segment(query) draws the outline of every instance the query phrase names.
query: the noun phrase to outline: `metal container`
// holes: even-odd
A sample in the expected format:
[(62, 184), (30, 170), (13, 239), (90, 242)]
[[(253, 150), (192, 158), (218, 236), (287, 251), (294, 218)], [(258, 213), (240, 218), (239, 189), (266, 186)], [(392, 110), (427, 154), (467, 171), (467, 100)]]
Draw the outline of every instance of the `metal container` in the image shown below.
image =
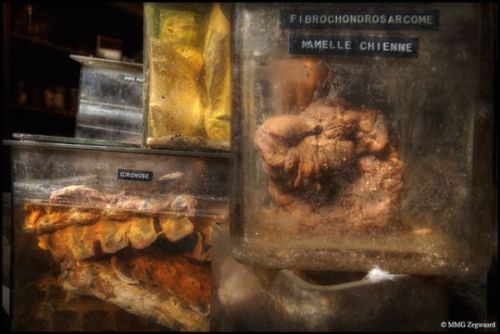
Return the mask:
[(114, 141), (141, 145), (143, 133), (142, 94), (143, 87), (142, 64), (129, 63), (97, 58), (71, 55), (71, 58), (82, 64), (80, 79), (80, 86), (78, 108), (76, 119), (75, 137), (93, 139)]

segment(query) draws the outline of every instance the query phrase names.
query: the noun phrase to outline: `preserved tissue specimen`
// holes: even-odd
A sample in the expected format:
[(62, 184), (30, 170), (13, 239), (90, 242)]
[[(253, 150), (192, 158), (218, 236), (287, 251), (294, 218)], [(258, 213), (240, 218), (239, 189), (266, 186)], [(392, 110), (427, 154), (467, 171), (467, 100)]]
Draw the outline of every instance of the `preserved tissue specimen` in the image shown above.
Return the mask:
[(153, 319), (158, 323), (166, 326), (175, 330), (208, 330), (206, 317), (209, 311), (210, 269), (203, 267), (193, 266), (188, 260), (180, 256), (165, 255), (153, 257), (140, 255), (132, 255), (124, 260), (119, 261), (114, 257), (107, 261), (65, 262), (62, 267), (63, 288), (82, 294), (87, 294), (117, 305), (134, 314)]
[(270, 102), (272, 105), (273, 114), (282, 114), (285, 110), (293, 114), (303, 111), (311, 102), (316, 91), (321, 89), (325, 84), (328, 74), (328, 68), (324, 62), (318, 61), (310, 58), (298, 59), (293, 59), (280, 58), (276, 59), (272, 59), (266, 69), (266, 73), (270, 83)]
[(132, 323), (135, 330), (160, 330), (163, 328), (146, 318), (142, 318), (126, 311), (119, 307), (111, 303), (105, 303), (98, 299), (81, 296), (67, 289), (62, 289), (62, 277), (57, 277), (51, 274), (47, 274), (39, 279), (35, 285), (23, 291), (30, 298), (31, 308), (30, 317), (23, 322), (29, 327), (35, 327), (43, 331), (104, 331), (108, 332), (117, 331), (130, 331)]
[(154, 196), (139, 188), (125, 188), (116, 194), (103, 192), (83, 185), (68, 186), (52, 192), (48, 203), (40, 201), (31, 201), (24, 206), (26, 212), (24, 224), (25, 231), (36, 233), (39, 247), (48, 251), (57, 262), (61, 263), (63, 288), (80, 294), (93, 296), (116, 305), (136, 315), (148, 318), (163, 326), (178, 330), (208, 330), (208, 316), (210, 312), (210, 274), (211, 220), (195, 218), (197, 202), (194, 196), (180, 191), (186, 187), (184, 173), (176, 172), (164, 176), (159, 179), (160, 194)]
[(230, 110), (229, 24), (219, 4), (213, 4), (207, 16), (196, 11), (159, 8), (159, 35), (146, 34), (149, 51), (149, 107), (148, 120), (149, 124), (147, 144), (153, 146), (205, 146), (218, 149), (225, 149), (229, 148)]
[(255, 144), (262, 159), (263, 169), (269, 178), (268, 191), (278, 211), (289, 212), (302, 217), (302, 224), (310, 227), (325, 223), (338, 227), (384, 227), (397, 216), (400, 206), (400, 195), (403, 188), (402, 174), (404, 166), (394, 145), (389, 139), (387, 122), (381, 112), (364, 107), (356, 108), (350, 107), (345, 100), (338, 98), (324, 98), (314, 102), (297, 115), (280, 115), (267, 118), (255, 133)]
[(206, 66), (204, 78), (206, 85), (209, 106), (206, 110), (205, 115), (205, 127), (208, 138), (213, 141), (220, 141), (224, 146), (228, 146), (230, 131), (230, 125), (231, 103), (230, 98), (231, 94), (230, 89), (229, 32), (229, 24), (222, 11), (219, 5), (215, 4), (210, 17), (205, 41), (203, 54)]

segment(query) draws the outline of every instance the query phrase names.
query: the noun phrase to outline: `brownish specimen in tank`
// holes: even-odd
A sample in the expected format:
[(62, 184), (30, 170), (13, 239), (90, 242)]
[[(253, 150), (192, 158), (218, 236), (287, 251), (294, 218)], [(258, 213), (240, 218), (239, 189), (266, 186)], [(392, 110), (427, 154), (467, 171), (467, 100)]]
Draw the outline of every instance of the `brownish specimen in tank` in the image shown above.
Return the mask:
[(53, 191), (48, 201), (37, 200), (25, 205), (26, 216), (23, 230), (37, 234), (38, 246), (50, 253), (55, 261), (62, 264), (64, 288), (85, 295), (90, 295), (119, 306), (134, 314), (151, 319), (164, 326), (180, 330), (208, 330), (208, 316), (210, 312), (210, 292), (211, 225), (215, 217), (207, 214), (198, 217), (196, 208), (198, 203), (195, 197), (187, 192), (187, 181), (183, 173), (175, 172), (160, 177), (157, 186), (160, 192), (151, 194), (149, 190), (138, 186), (128, 186), (115, 193), (110, 193), (80, 185), (70, 186)]
[(381, 112), (364, 107), (351, 108), (344, 99), (330, 99), (324, 98), (313, 103), (298, 115), (281, 115), (268, 118), (256, 131), (254, 141), (262, 160), (263, 169), (269, 177), (268, 190), (273, 201), (280, 210), (303, 216), (303, 223), (307, 225), (315, 225), (322, 222), (339, 223), (348, 223), (352, 226), (384, 226), (398, 214), (400, 194), (403, 188), (402, 173), (404, 166), (394, 145), (389, 139), (387, 122)]
[[(71, 186), (55, 191), (50, 198), (51, 204), (26, 204), (27, 213), (24, 226), (25, 230), (39, 234), (38, 239), (39, 247), (50, 251), (56, 260), (83, 260), (97, 255), (114, 253), (129, 246), (135, 249), (144, 249), (161, 237), (175, 243), (190, 235), (194, 236), (198, 243), (188, 252), (187, 256), (202, 261), (210, 261), (210, 253), (205, 249), (210, 248), (210, 224), (206, 222), (193, 223), (197, 201), (192, 195), (168, 193), (152, 196), (125, 189), (116, 194), (104, 193), (94, 189), (82, 186)], [(90, 203), (86, 200), (91, 193), (91, 198), (100, 199)], [(76, 207), (69, 207), (70, 202)]]
[(323, 62), (307, 58), (290, 58), (288, 59), (276, 59), (271, 61), (267, 67), (266, 71), (270, 86), (270, 100), (272, 104), (272, 113), (275, 115), (281, 114), (284, 110), (297, 114), (304, 110), (311, 102), (315, 93), (324, 83), (328, 75), (328, 68)]
[[(80, 294), (90, 295), (102, 300), (116, 305), (132, 313), (151, 320), (173, 330), (188, 331), (208, 331), (209, 327), (207, 316), (210, 306), (205, 303), (205, 296), (210, 286), (210, 269), (188, 263), (186, 259), (173, 255), (164, 255), (161, 262), (157, 261), (150, 257), (135, 254), (130, 259), (105, 261), (90, 261), (76, 262), (70, 261), (62, 263), (62, 273), (61, 277), (64, 289)], [(138, 280), (126, 275), (132, 273)], [(132, 268), (127, 271), (126, 266)]]

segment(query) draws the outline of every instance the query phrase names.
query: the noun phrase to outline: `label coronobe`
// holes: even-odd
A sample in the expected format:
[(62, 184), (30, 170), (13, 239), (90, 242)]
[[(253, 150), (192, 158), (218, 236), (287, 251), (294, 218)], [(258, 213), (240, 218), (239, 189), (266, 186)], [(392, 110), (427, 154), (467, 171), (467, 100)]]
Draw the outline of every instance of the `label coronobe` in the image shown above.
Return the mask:
[(117, 178), (123, 180), (138, 181), (147, 182), (152, 181), (153, 177), (153, 173), (152, 171), (140, 170), (118, 169), (117, 174)]

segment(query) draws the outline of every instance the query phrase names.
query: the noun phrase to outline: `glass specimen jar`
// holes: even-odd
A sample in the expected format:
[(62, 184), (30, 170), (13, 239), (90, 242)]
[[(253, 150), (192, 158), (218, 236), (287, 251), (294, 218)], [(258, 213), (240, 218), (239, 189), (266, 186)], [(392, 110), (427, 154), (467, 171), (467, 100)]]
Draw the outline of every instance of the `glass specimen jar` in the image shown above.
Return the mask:
[(238, 263), (231, 255), (231, 246), (228, 225), (218, 224), (213, 227), (212, 270), (213, 287), (212, 302), (211, 330), (218, 331), (364, 331), (439, 331), (441, 322), (449, 319), (449, 307), (448, 296), (450, 283), (441, 277), (434, 277), (403, 275), (391, 275), (381, 278), (376, 273), (381, 271), (374, 269), (370, 274), (357, 272), (336, 272), (322, 271), (310, 272), (268, 269)]
[(231, 108), (230, 73), (230, 34), (229, 7), (225, 5), (207, 3), (203, 4), (189, 3), (147, 3), (144, 7), (144, 79), (144, 105), (146, 130), (145, 137), (145, 144), (151, 147), (183, 149), (192, 149), (229, 150)]
[(145, 149), (129, 145), (97, 140), (24, 135), (18, 135), (15, 140), (4, 141), (11, 149), (13, 227), (11, 316), (13, 329), (34, 331), (135, 330), (159, 330), (208, 331), (210, 316), (212, 225), (227, 218), (227, 153), (200, 152), (195, 155), (191, 152)]
[(491, 109), (492, 28), (494, 19), (491, 6), (476, 4), (238, 4), (235, 11), (234, 52), (238, 59), (234, 66), (233, 160), (231, 194), (231, 232), (234, 240), (233, 255), (241, 262), (265, 267), (312, 270), (367, 271), (374, 265), (401, 274), (484, 276), (493, 251), (493, 219)]

